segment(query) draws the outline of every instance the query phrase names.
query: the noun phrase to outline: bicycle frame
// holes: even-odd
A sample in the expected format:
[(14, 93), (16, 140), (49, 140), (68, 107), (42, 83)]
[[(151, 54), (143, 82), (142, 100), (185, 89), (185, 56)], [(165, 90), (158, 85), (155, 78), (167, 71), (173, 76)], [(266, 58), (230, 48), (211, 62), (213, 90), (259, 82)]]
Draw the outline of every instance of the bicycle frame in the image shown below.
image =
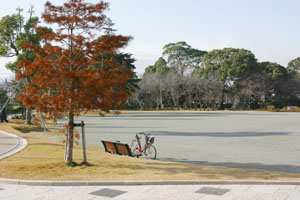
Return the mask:
[[(145, 158), (149, 159), (149, 158), (154, 160), (156, 158), (157, 154), (157, 152), (155, 146), (153, 145), (155, 136), (150, 136), (150, 133), (138, 132), (140, 133), (136, 133), (135, 139), (133, 141), (132, 139), (131, 149), (135, 156), (137, 157), (141, 156), (145, 156)], [(141, 141), (141, 138), (143, 137), (139, 137), (138, 134), (140, 134), (144, 135), (145, 137), (145, 143), (142, 147)]]
[(141, 140), (140, 142), (141, 137), (138, 137), (137, 133), (136, 136), (136, 141), (138, 149), (138, 152), (136, 153), (141, 153), (141, 154), (145, 152), (143, 151), (151, 145), (151, 144), (148, 140), (148, 135), (144, 133), (139, 133), (142, 134), (145, 136), (145, 144), (143, 147), (141, 144)]

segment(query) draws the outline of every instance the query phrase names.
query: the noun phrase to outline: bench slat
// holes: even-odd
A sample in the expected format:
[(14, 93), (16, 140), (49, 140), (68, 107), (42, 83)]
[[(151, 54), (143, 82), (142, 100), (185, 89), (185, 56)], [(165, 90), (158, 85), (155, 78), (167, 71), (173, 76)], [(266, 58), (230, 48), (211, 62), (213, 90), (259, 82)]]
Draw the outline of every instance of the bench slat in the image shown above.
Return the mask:
[(115, 143), (116, 149), (117, 149), (117, 153), (120, 155), (126, 155), (131, 156), (131, 150), (128, 145), (129, 144)]
[(117, 152), (117, 150), (113, 142), (107, 141), (101, 141), (103, 144), (106, 152), (111, 153), (112, 153), (116, 154)]
[(120, 143), (116, 142), (106, 141), (101, 140), (101, 142), (102, 142), (105, 149), (105, 152), (116, 154), (123, 155), (132, 156), (130, 157), (137, 156), (141, 156), (139, 155), (132, 155), (132, 153), (131, 149), (128, 144)]

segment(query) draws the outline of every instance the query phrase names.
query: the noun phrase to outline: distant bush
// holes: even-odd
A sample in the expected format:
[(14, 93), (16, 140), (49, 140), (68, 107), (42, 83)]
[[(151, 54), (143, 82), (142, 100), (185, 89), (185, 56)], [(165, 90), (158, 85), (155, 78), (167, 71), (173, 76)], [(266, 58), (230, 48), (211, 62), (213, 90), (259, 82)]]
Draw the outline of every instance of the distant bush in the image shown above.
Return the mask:
[(6, 108), (6, 113), (9, 114), (18, 114), (22, 112), (22, 107), (20, 106), (14, 106), (8, 105)]
[(275, 111), (276, 107), (273, 105), (268, 105), (267, 108), (268, 111)]
[(283, 111), (287, 111), (287, 107), (284, 107), (280, 110)]
[(294, 112), (298, 112), (299, 110), (298, 106), (288, 106), (287, 109), (287, 111)]
[(22, 119), (22, 116), (20, 116), (16, 115), (18, 116), (13, 116), (12, 119)]

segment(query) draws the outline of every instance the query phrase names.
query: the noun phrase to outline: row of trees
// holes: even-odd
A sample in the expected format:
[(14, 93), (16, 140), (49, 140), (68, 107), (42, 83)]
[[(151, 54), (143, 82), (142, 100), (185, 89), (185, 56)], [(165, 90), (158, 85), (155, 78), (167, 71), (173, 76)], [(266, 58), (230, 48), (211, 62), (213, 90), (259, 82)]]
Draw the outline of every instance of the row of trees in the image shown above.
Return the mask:
[(195, 103), (194, 99), (204, 99), (202, 98), (216, 99), (218, 104), (219, 109), (231, 108), (232, 109), (253, 109), (264, 108), (268, 105), (274, 105), (277, 107), (282, 107), (290, 105), (299, 105), (300, 85), (300, 58), (293, 60), (285, 67), (273, 62), (258, 62), (254, 54), (250, 51), (245, 49), (227, 48), (213, 50), (209, 52), (204, 51), (193, 48), (185, 42), (169, 43), (164, 46), (162, 56), (152, 65), (147, 67), (138, 85), (140, 89), (134, 92), (129, 102), (129, 107), (143, 109), (147, 108), (156, 109), (162, 109), (169, 107), (193, 108)]

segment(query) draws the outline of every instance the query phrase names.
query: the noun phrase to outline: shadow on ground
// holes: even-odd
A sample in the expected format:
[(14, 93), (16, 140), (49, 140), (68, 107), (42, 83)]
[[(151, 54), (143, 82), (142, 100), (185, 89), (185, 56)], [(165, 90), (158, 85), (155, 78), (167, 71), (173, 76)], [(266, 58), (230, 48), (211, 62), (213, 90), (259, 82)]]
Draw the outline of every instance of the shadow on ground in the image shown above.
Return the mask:
[(165, 161), (179, 162), (181, 163), (194, 164), (206, 166), (218, 166), (231, 168), (248, 169), (264, 170), (277, 172), (296, 173), (300, 173), (300, 166), (290, 165), (281, 165), (283, 164), (270, 165), (259, 163), (242, 163), (230, 162), (216, 163), (204, 161), (196, 161), (182, 160), (170, 158), (162, 158), (158, 160)]
[(225, 137), (223, 138), (230, 137), (254, 137), (273, 136), (288, 136), (293, 134), (294, 133), (286, 132), (242, 132), (202, 132), (198, 133), (192, 132), (184, 132), (164, 131), (151, 131), (151, 133), (157, 136), (191, 136), (210, 137)]

